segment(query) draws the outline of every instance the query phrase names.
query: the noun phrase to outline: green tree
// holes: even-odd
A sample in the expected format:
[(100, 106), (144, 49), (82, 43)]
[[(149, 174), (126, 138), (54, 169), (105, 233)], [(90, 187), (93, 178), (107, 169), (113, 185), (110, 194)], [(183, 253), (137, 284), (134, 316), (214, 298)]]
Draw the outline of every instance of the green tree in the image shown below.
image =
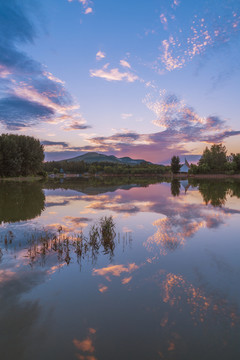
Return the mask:
[(94, 174), (98, 171), (97, 170), (96, 166), (92, 164), (91, 166), (90, 164), (89, 171), (90, 174)]
[(171, 169), (172, 173), (176, 174), (177, 173), (180, 171), (181, 166), (180, 164), (180, 160), (179, 156), (173, 156), (171, 160)]
[(213, 144), (209, 150), (207, 146), (200, 160), (199, 161), (199, 168), (200, 172), (217, 172), (224, 171), (227, 161), (227, 152), (226, 147), (221, 144)]
[(240, 153), (236, 153), (238, 154), (232, 154), (232, 157), (233, 161), (232, 161), (234, 165), (234, 169), (238, 172), (240, 172)]
[(32, 175), (36, 174), (42, 170), (44, 155), (43, 147), (38, 140), (34, 138), (29, 136), (9, 134), (2, 134), (0, 137), (0, 176), (17, 176), (24, 175), (22, 176)]
[(105, 166), (104, 168), (104, 172), (107, 174), (111, 174), (112, 172), (112, 167), (110, 166)]

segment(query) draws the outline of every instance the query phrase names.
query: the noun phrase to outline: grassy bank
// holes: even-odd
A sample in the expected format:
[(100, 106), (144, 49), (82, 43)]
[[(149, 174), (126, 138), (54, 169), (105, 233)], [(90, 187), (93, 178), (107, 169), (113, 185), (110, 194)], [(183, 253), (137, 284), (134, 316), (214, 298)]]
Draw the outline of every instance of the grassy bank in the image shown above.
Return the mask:
[(24, 182), (28, 181), (27, 182), (39, 181), (45, 179), (44, 177), (40, 176), (29, 176), (25, 177), (22, 176), (18, 177), (12, 177), (0, 178), (0, 181), (11, 181)]
[(225, 174), (189, 174), (185, 173), (187, 174), (171, 174), (159, 175), (159, 177), (175, 178), (182, 179), (182, 178), (186, 179), (190, 178), (199, 179), (226, 179), (231, 178), (240, 179), (240, 174), (235, 174), (231, 175)]

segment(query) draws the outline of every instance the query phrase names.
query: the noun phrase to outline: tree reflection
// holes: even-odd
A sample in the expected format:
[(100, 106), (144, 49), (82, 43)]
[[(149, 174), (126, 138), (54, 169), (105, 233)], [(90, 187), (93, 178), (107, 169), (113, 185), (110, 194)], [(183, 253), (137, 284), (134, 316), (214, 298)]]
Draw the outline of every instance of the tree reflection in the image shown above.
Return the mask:
[(192, 186), (198, 186), (199, 191), (201, 194), (205, 203), (210, 204), (215, 207), (219, 207), (224, 206), (227, 200), (227, 196), (235, 196), (240, 199), (240, 182), (235, 180), (236, 181), (218, 181), (215, 179), (201, 179), (195, 180), (191, 179), (190, 182)]
[(45, 196), (43, 192), (41, 183), (37, 182), (30, 183), (28, 182), (21, 183), (13, 182), (1, 182), (0, 191), (0, 222), (15, 222), (29, 220), (39, 216), (44, 209)]
[(160, 183), (165, 182), (170, 182), (169, 178), (161, 177), (162, 178), (156, 177), (117, 176), (111, 176), (107, 177), (96, 177), (84, 178), (82, 177), (78, 178), (54, 179), (48, 181), (43, 185), (47, 189), (57, 189), (61, 188), (67, 190), (71, 189), (88, 195), (94, 195), (103, 194), (107, 192), (114, 192), (120, 189), (126, 190), (130, 190), (133, 188), (147, 187), (152, 184)]
[(171, 192), (174, 197), (175, 197), (180, 195), (180, 189), (181, 185), (179, 180), (177, 179), (173, 179), (171, 182)]

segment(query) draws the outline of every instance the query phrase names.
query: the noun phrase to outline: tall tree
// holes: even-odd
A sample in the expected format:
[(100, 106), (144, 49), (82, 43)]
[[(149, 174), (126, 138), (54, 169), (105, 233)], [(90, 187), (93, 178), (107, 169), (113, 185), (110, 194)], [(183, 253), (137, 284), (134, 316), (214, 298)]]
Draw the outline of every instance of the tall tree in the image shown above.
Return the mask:
[(171, 160), (171, 169), (172, 173), (176, 174), (177, 173), (180, 171), (181, 166), (180, 164), (180, 160), (179, 156), (173, 156)]
[(240, 153), (236, 153), (238, 154), (232, 154), (232, 161), (234, 165), (234, 167), (238, 173), (240, 170)]
[(33, 137), (21, 135), (7, 134), (2, 134), (0, 137), (0, 176), (18, 176), (22, 175), (24, 176), (36, 174), (42, 169), (42, 165), (44, 158), (44, 151), (43, 147), (38, 140)]
[(210, 171), (221, 171), (225, 169), (225, 166), (227, 162), (227, 152), (226, 147), (221, 144), (213, 144), (210, 149), (206, 147), (200, 160), (199, 159), (199, 164), (200, 168), (206, 169)]

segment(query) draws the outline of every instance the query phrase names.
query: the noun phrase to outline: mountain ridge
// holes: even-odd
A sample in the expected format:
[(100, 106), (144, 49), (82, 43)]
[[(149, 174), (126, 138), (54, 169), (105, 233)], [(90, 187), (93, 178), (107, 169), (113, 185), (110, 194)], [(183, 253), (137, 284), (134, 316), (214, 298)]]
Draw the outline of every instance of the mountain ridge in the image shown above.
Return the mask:
[(143, 162), (151, 164), (152, 163), (142, 159), (133, 159), (129, 157), (125, 157), (119, 158), (113, 155), (108, 155), (102, 154), (95, 152), (87, 152), (85, 154), (61, 161), (74, 162), (79, 161), (83, 161), (87, 163), (102, 162), (106, 162), (118, 164), (135, 165), (137, 165)]

